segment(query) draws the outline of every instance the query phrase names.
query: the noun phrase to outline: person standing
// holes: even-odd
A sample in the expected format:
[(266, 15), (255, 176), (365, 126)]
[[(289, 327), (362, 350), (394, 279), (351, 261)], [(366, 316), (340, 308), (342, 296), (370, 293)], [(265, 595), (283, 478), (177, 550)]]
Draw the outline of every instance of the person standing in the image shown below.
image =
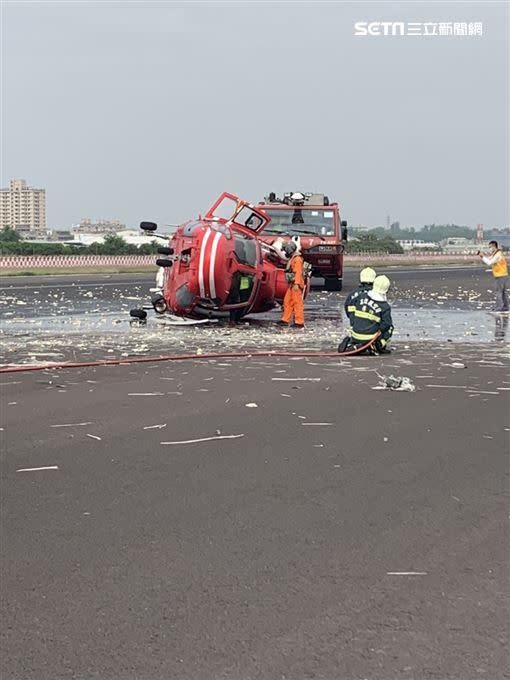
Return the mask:
[(509, 312), (508, 287), (508, 269), (506, 260), (499, 246), (497, 241), (493, 240), (489, 242), (490, 254), (486, 257), (480, 250), (477, 255), (482, 259), (485, 264), (491, 267), (496, 287), (496, 305), (493, 311), (504, 312)]
[(376, 277), (376, 273), (374, 269), (370, 267), (365, 267), (360, 272), (359, 279), (360, 283), (358, 288), (350, 293), (345, 300), (344, 307), (346, 315), (350, 321), (351, 315), (355, 311), (355, 306), (354, 304), (359, 295), (367, 292), (372, 289), (374, 281)]
[(283, 302), (283, 315), (278, 324), (288, 326), (294, 315), (294, 327), (300, 328), (304, 328), (304, 302), (303, 298), (305, 285), (305, 281), (303, 272), (304, 266), (304, 261), (296, 242), (292, 240), (284, 244), (284, 250), (286, 255), (289, 259), (286, 266), (286, 279), (288, 283), (288, 287)]

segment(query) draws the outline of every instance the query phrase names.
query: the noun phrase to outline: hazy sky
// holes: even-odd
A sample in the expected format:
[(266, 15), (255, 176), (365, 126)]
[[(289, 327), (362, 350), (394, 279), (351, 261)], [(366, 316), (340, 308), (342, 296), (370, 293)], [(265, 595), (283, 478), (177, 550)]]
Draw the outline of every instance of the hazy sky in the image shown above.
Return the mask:
[[(466, 225), (509, 226), (509, 6), (507, 2), (185, 2), (18, 2), (2, 0), (2, 186), (13, 177), (25, 178), (31, 185), (47, 188), (48, 227), (65, 227), (85, 216), (120, 219), (132, 226), (147, 218), (162, 223), (180, 221), (204, 211), (224, 189), (256, 202), (268, 192), (322, 190), (342, 205), (342, 216), (351, 224), (384, 225), (387, 213), (404, 225), (453, 222)], [(483, 37), (354, 37), (355, 21), (483, 22)]]

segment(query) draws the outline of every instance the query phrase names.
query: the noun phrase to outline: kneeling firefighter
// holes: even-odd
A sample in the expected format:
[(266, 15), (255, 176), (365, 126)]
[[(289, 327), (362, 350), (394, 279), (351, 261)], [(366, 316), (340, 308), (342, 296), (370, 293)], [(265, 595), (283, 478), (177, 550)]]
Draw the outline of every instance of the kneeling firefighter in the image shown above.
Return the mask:
[(350, 335), (341, 342), (337, 351), (341, 353), (348, 351), (359, 349), (367, 345), (366, 350), (371, 354), (385, 354), (391, 352), (387, 347), (393, 332), (393, 324), (391, 314), (391, 308), (387, 300), (387, 292), (390, 286), (390, 280), (384, 275), (376, 277), (373, 283), (373, 289), (361, 294), (354, 300), (354, 309), (350, 315), (351, 326)]
[(304, 328), (304, 300), (305, 280), (307, 273), (305, 270), (305, 264), (300, 252), (299, 244), (294, 239), (284, 244), (283, 249), (286, 255), (289, 259), (286, 266), (286, 279), (288, 283), (288, 287), (283, 302), (283, 314), (279, 325), (288, 325), (294, 315), (294, 326), (300, 328)]
[(372, 289), (374, 281), (376, 277), (376, 273), (374, 269), (370, 267), (365, 267), (360, 271), (359, 278), (359, 287), (348, 295), (345, 301), (344, 307), (346, 316), (350, 319), (355, 307), (354, 303), (357, 298), (364, 293), (365, 293)]

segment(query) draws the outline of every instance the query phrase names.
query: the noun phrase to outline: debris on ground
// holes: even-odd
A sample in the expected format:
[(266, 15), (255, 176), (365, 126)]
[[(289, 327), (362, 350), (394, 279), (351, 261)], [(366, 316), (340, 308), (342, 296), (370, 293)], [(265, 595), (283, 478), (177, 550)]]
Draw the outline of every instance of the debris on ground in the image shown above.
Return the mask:
[(379, 379), (379, 384), (371, 389), (377, 390), (386, 390), (401, 391), (414, 392), (417, 388), (408, 377), (397, 377), (393, 375), (387, 376), (381, 375), (377, 373)]

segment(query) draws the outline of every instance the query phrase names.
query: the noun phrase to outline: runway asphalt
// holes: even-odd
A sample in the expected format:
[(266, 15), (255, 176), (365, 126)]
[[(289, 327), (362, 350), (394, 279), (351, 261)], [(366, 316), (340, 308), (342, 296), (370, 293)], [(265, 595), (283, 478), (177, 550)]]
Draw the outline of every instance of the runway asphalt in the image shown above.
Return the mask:
[[(150, 313), (147, 326), (141, 328), (130, 325), (129, 309), (149, 304), (149, 289), (153, 283), (152, 277), (140, 275), (62, 277), (23, 277), (4, 281), (0, 291), (0, 364), (30, 364), (51, 361), (72, 361), (157, 354), (239, 350), (334, 350), (348, 328), (342, 305), (346, 296), (357, 284), (357, 271), (347, 270), (344, 291), (333, 293), (314, 288), (305, 303), (306, 330), (297, 337), (293, 332), (282, 332), (275, 324), (280, 314), (279, 308), (263, 315), (250, 315), (234, 330), (217, 324), (198, 328), (178, 328), (165, 326), (165, 320)], [(393, 283), (390, 294), (395, 328), (394, 342), (508, 342), (508, 317), (491, 314), (494, 298), (492, 276), (482, 268), (459, 268), (387, 269)]]
[[(204, 361), (2, 375), (2, 437), (2, 680), (90, 680), (249, 680), (274, 678), (332, 680), (457, 680), (509, 678), (508, 669), (508, 363), (497, 346), (431, 346), (380, 359)], [(377, 391), (379, 375), (406, 375), (416, 384), (417, 392)]]

